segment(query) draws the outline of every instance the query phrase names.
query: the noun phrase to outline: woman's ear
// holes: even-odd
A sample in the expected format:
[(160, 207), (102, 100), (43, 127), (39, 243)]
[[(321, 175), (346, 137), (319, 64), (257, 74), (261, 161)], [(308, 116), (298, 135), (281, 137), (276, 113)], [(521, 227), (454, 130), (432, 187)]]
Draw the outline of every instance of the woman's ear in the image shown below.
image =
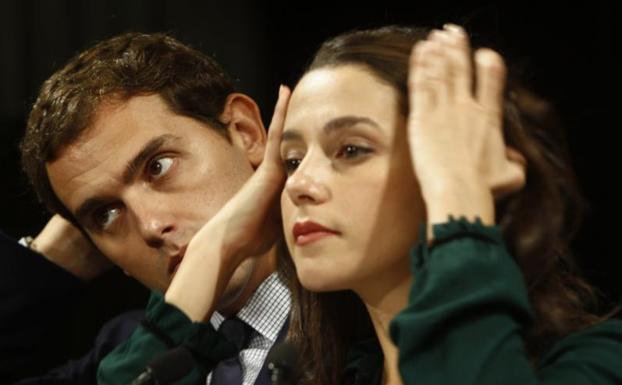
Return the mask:
[(228, 95), (220, 120), (226, 124), (228, 128), (228, 132), (233, 145), (237, 147), (245, 153), (253, 168), (257, 168), (263, 158), (266, 142), (266, 132), (261, 117), (259, 108), (252, 98), (240, 93), (233, 93)]

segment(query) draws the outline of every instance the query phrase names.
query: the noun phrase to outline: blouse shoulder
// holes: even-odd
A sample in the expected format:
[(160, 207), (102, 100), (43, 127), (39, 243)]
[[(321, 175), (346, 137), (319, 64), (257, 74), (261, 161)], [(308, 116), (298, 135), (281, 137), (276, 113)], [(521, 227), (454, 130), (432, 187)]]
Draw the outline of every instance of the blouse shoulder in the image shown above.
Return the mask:
[(576, 365), (581, 367), (584, 375), (588, 378), (597, 378), (614, 380), (610, 382), (606, 381), (602, 383), (608, 383), (622, 384), (622, 320), (610, 319), (577, 331), (563, 338), (552, 347), (548, 353), (544, 355), (538, 364), (542, 377), (546, 378), (549, 373), (553, 373), (561, 367)]

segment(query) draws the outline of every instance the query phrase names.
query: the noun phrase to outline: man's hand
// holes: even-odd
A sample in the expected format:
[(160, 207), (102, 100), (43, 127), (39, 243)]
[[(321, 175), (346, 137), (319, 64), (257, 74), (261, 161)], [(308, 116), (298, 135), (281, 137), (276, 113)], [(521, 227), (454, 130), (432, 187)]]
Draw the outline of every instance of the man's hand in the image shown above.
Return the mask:
[(30, 245), (31, 248), (44, 256), (45, 258), (69, 272), (82, 280), (91, 280), (110, 268), (113, 264), (102, 255), (82, 233), (70, 223), (58, 215), (54, 215)]

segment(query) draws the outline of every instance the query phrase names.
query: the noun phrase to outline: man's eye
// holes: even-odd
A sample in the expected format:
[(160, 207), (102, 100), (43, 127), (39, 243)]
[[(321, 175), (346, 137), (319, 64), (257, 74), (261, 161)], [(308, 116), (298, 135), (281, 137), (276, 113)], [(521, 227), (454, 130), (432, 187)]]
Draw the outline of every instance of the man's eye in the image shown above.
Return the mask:
[(372, 152), (372, 149), (365, 147), (354, 145), (349, 144), (341, 147), (336, 154), (337, 158), (342, 157), (348, 159), (355, 158), (362, 155), (367, 154)]
[(291, 158), (289, 159), (285, 159), (284, 162), (284, 166), (288, 175), (292, 174), (297, 168), (301, 162), (301, 159)]
[(147, 172), (148, 170), (149, 177), (154, 178), (152, 179), (157, 179), (166, 174), (169, 170), (173, 163), (173, 159), (170, 157), (163, 157), (155, 159), (149, 163)]
[(98, 227), (102, 229), (108, 228), (114, 221), (120, 213), (120, 209), (112, 207), (104, 207), (94, 212), (94, 220)]

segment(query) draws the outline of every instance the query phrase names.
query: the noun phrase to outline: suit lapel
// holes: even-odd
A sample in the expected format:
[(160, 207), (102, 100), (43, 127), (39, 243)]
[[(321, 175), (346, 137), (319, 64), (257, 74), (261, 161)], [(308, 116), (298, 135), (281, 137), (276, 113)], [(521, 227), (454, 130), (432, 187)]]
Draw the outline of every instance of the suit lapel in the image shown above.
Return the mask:
[[(268, 360), (266, 359), (254, 384), (255, 385), (271, 385), (270, 373), (268, 367)], [(273, 347), (277, 345), (282, 342), (285, 338), (287, 334), (289, 325), (289, 317), (285, 322), (278, 335)]]

